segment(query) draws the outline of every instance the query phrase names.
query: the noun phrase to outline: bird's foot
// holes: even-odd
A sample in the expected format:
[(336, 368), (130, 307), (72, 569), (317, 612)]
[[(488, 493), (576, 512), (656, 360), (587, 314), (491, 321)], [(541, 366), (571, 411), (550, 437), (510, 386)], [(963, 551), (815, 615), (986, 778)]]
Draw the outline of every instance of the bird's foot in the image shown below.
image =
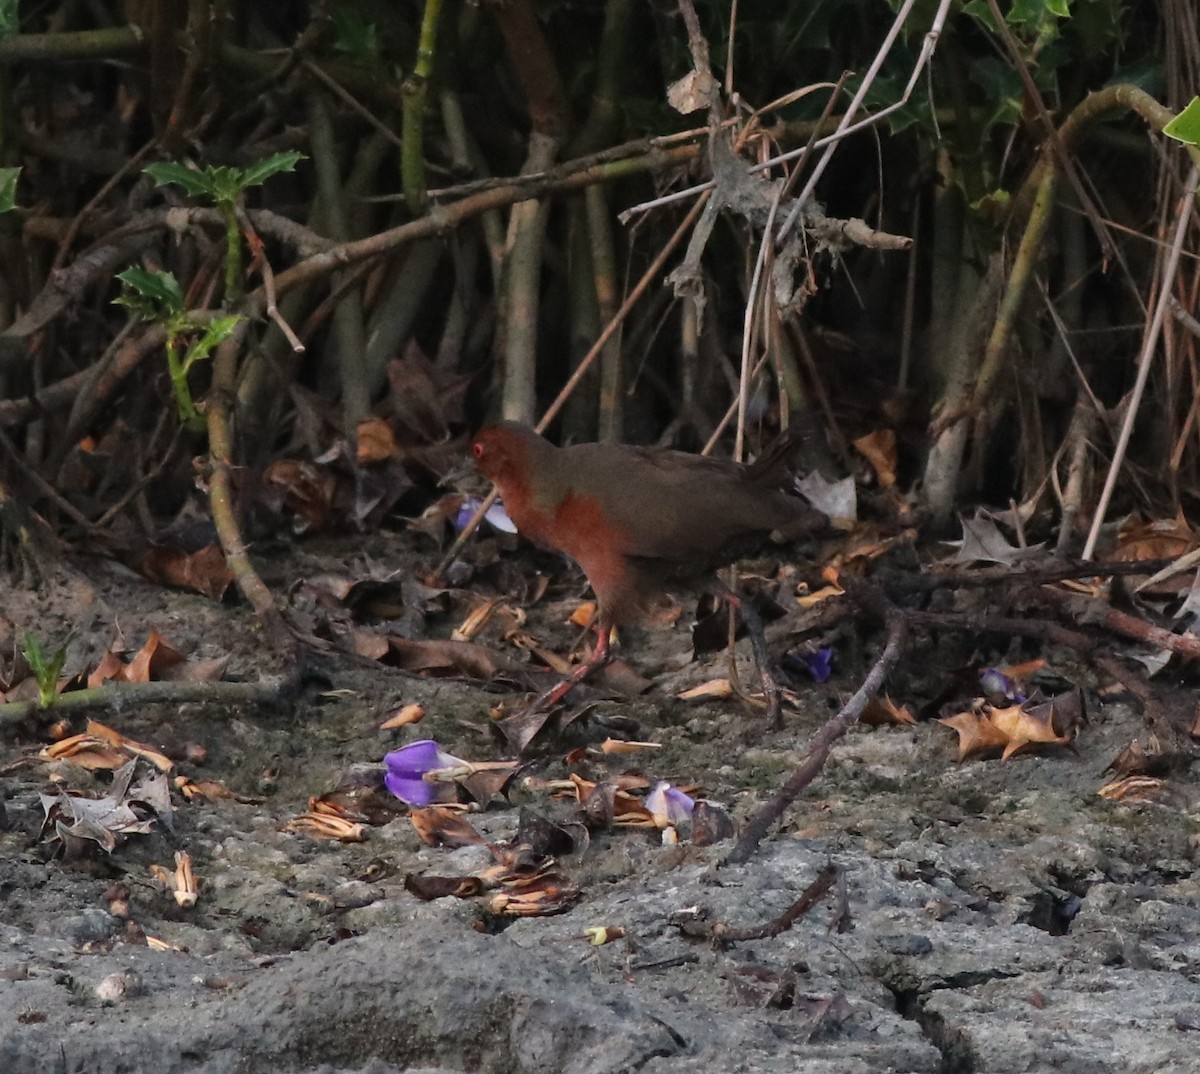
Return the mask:
[(612, 658), (609, 646), (609, 630), (603, 629), (598, 631), (598, 639), (593, 653), (576, 667), (569, 676), (535, 699), (528, 711), (533, 712), (546, 711), (563, 702), (576, 686), (608, 664)]
[(725, 595), (740, 616), (749, 636), (762, 687), (762, 701), (766, 710), (766, 729), (778, 731), (783, 728), (782, 706), (783, 692), (775, 675), (767, 646), (763, 621), (749, 601), (731, 592)]

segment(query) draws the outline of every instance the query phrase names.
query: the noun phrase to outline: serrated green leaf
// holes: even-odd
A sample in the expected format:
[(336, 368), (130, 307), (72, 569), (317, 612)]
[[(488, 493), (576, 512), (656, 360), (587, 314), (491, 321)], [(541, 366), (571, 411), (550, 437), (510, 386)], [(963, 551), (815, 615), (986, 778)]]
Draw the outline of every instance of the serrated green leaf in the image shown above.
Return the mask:
[(1188, 145), (1200, 148), (1200, 97), (1194, 97), (1186, 107), (1163, 127), (1162, 134)]
[(184, 297), (178, 282), (172, 273), (165, 271), (151, 272), (134, 265), (115, 277), (140, 297), (148, 299), (157, 304), (168, 313), (178, 313), (184, 311)]
[(1055, 16), (1063, 18), (1070, 18), (1069, 4), (1068, 0), (1045, 0), (1045, 7), (1046, 11)]
[(147, 166), (144, 170), (159, 186), (173, 183), (180, 186), (190, 196), (213, 196), (212, 179), (205, 173), (188, 167), (178, 162), (171, 161), (155, 163)]
[(244, 172), (241, 184), (243, 188), (260, 185), (267, 179), (274, 175), (285, 171), (289, 172), (294, 171), (295, 165), (301, 160), (306, 159), (305, 155), (296, 151), (289, 151), (275, 154), (247, 168)]
[(237, 315), (228, 315), (215, 318), (204, 327), (203, 334), (190, 345), (183, 363), (185, 373), (195, 362), (207, 359), (215, 348), (230, 336), (242, 318)]
[(235, 202), (242, 190), (244, 174), (241, 169), (228, 166), (211, 166), (206, 169), (206, 176), (210, 184), (212, 197), (218, 202), (229, 204)]
[(11, 168), (0, 168), (0, 213), (5, 213), (15, 208), (16, 200), (16, 186), (21, 170), (20, 166)]

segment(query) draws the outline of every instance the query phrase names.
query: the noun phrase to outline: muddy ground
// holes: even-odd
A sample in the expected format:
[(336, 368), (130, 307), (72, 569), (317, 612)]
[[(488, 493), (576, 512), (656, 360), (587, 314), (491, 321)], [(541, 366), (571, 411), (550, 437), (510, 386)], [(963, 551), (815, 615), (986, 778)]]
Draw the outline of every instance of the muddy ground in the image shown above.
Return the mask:
[[(352, 844), (285, 830), (310, 799), (405, 742), (433, 736), (449, 752), (475, 760), (510, 757), (487, 713), (505, 694), (478, 682), (433, 680), (331, 654), (309, 657), (303, 684), (281, 707), (151, 706), (94, 713), (125, 735), (176, 751), (199, 744), (173, 774), (217, 780), (254, 801), (174, 799), (174, 826), (129, 836), (112, 851), (64, 846), (45, 828), (40, 794), (58, 785), (103, 795), (110, 777), (61, 762), (24, 764), (48, 739), (2, 730), (4, 829), (0, 834), (0, 1072), (104, 1074), (453, 1071), (514, 1072), (804, 1072), (810, 1074), (1200, 1072), (1200, 892), (1190, 772), (1176, 772), (1164, 805), (1100, 798), (1104, 766), (1146, 726), (1132, 700), (1109, 692), (1064, 649), (1044, 652), (1058, 681), (1084, 687), (1090, 717), (1073, 750), (957, 763), (956, 735), (938, 723), (856, 729), (838, 744), (826, 769), (748, 865), (718, 868), (730, 845), (664, 845), (657, 831), (593, 831), (589, 847), (560, 863), (582, 897), (567, 913), (515, 919), (487, 913), (487, 896), (420, 901), (404, 887), (407, 874), (468, 875), (488, 865), (487, 849), (425, 847), (402, 809)], [(563, 819), (573, 810), (522, 780), (564, 778), (567, 749), (614, 736), (659, 741), (661, 750), (608, 760), (614, 769), (696, 785), (742, 820), (781, 785), (813, 733), (857, 687), (880, 643), (866, 628), (836, 638), (837, 665), (827, 684), (800, 684), (781, 731), (765, 731), (738, 699), (683, 703), (656, 686), (636, 699), (599, 700), (557, 740), (538, 740), (511, 794), (470, 819), (493, 842), (515, 833), (521, 805)], [(0, 616), (53, 642), (74, 629), (67, 672), (92, 665), (119, 633), (134, 650), (154, 628), (193, 660), (231, 654), (226, 679), (252, 680), (281, 673), (247, 609), (156, 587), (111, 562), (77, 563), (37, 598), (14, 592)], [(302, 584), (330, 571), (361, 578), (433, 560), (424, 539), (412, 536), (258, 549), (269, 585), (311, 626), (320, 618)], [(501, 554), (463, 590), (396, 613), (389, 630), (446, 637), (488, 586), (546, 564)], [(684, 621), (673, 631), (629, 634), (624, 655), (655, 684), (724, 675), (723, 656), (693, 665)], [(816, 908), (779, 936), (719, 947), (695, 933), (697, 919), (748, 927), (780, 915), (831, 861), (845, 878)], [(961, 665), (1030, 654), (989, 651), (920, 648), (888, 685), (897, 702)], [(529, 611), (529, 633), (561, 653), (574, 635), (562, 622), (583, 590), (579, 578), (562, 572)], [(149, 866), (171, 866), (177, 849), (190, 852), (200, 884), (196, 905), (182, 909)], [(428, 713), (419, 725), (381, 732), (386, 713), (415, 701)], [(622, 928), (625, 936), (595, 947), (585, 929)], [(525, 657), (486, 632), (480, 640), (515, 660)]]

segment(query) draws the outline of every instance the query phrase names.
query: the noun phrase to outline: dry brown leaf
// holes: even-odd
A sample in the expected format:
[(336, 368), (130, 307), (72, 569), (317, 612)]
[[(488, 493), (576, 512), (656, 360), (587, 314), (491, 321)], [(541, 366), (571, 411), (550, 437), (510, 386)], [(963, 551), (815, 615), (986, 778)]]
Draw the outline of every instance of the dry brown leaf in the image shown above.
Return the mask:
[(86, 727), (86, 732), (116, 748), (127, 750), (129, 754), (143, 757), (164, 772), (169, 772), (174, 766), (174, 762), (155, 748), (127, 737), (108, 726), (96, 720), (89, 720)]
[(891, 428), (883, 428), (853, 440), (853, 445), (868, 461), (875, 471), (881, 488), (888, 488), (894, 485), (896, 481), (895, 471), (896, 461), (896, 434)]
[(870, 701), (860, 717), (859, 722), (871, 726), (900, 725), (915, 725), (916, 720), (907, 706), (897, 706), (888, 695), (882, 697), (876, 696)]
[(1068, 734), (1060, 735), (1053, 726), (1053, 706), (1047, 706), (1039, 711), (1020, 705), (1014, 705), (1004, 708), (990, 710), (990, 721), (1008, 738), (1001, 760), (1006, 760), (1018, 752), (1032, 746), (1043, 745), (1069, 745), (1075, 736)]
[(233, 580), (233, 574), (226, 561), (221, 547), (214, 543), (192, 552), (172, 545), (151, 546), (131, 559), (133, 567), (151, 581), (176, 588), (198, 592), (219, 603)]
[(583, 629), (589, 628), (594, 621), (597, 610), (597, 604), (593, 601), (585, 601), (578, 605), (568, 619), (569, 623)]
[(455, 641), (468, 642), (473, 640), (483, 629), (491, 618), (499, 603), (499, 598), (493, 598), (475, 607), (461, 624), (451, 632), (451, 639)]
[(1001, 750), (1008, 744), (1008, 737), (983, 714), (970, 711), (940, 718), (937, 721), (955, 730), (959, 736), (959, 762), (975, 754), (996, 750)]
[(266, 800), (263, 796), (245, 795), (233, 791), (219, 781), (213, 779), (197, 780), (182, 775), (175, 777), (174, 786), (187, 801), (204, 800), (231, 800), (243, 804), (260, 804)]
[(332, 517), (332, 506), (337, 488), (336, 476), (312, 462), (290, 459), (282, 459), (270, 464), (263, 473), (263, 484), (269, 496), (288, 512), (301, 516), (309, 530), (321, 530), (328, 526)]
[(514, 670), (514, 665), (494, 650), (476, 643), (445, 640), (412, 640), (393, 636), (388, 638), (388, 646), (394, 662), (403, 669), (412, 672), (437, 676), (450, 675), (462, 675), (472, 678), (488, 680), (496, 678), (500, 673)]
[(721, 700), (731, 698), (734, 693), (733, 685), (728, 678), (717, 678), (680, 692), (677, 697), (684, 700)]
[(355, 654), (361, 657), (381, 661), (387, 656), (390, 651), (389, 640), (387, 636), (369, 630), (356, 628), (352, 632), (353, 645)]
[(175, 851), (175, 858), (176, 865), (173, 880), (173, 895), (176, 902), (180, 907), (185, 909), (193, 907), (197, 903), (198, 895), (196, 880), (193, 872), (191, 855), (184, 851)]
[(224, 672), (230, 661), (232, 654), (228, 653), (220, 656), (196, 660), (188, 660), (180, 664), (154, 668), (155, 678), (165, 681), (209, 682), (217, 682), (223, 679)]
[(609, 738), (602, 743), (600, 748), (603, 753), (620, 755), (629, 754), (645, 750), (662, 749), (662, 742), (616, 740)]
[(419, 838), (428, 846), (457, 847), (475, 845), (487, 845), (487, 841), (459, 812), (442, 806), (414, 808), (409, 815)]
[(518, 648), (531, 653), (558, 675), (566, 676), (570, 675), (572, 668), (570, 661), (543, 647), (532, 635), (520, 630), (514, 630), (507, 633), (506, 640)]
[(356, 461), (361, 465), (384, 462), (396, 456), (397, 450), (396, 438), (391, 428), (385, 420), (379, 417), (369, 417), (359, 422), (356, 431)]
[(798, 591), (796, 598), (797, 605), (803, 608), (810, 608), (829, 600), (844, 595), (844, 589), (838, 585), (827, 585), (813, 592), (808, 592), (806, 587), (802, 587), (802, 592)]
[(129, 761), (129, 754), (112, 746), (96, 736), (85, 734), (77, 734), (61, 740), (42, 749), (39, 754), (42, 759), (67, 761), (80, 767), (90, 770), (115, 770)]
[(425, 716), (425, 707), (419, 703), (414, 702), (404, 705), (390, 714), (379, 726), (379, 730), (388, 730), (419, 723)]
[(1131, 515), (1122, 526), (1112, 558), (1122, 562), (1134, 562), (1145, 559), (1175, 559), (1200, 546), (1196, 533), (1183, 516), (1144, 523), (1137, 515)]
[(1040, 658), (1017, 664), (1001, 666), (995, 669), (1012, 680), (1024, 681), (1035, 673), (1045, 668), (1048, 663), (1043, 659)]
[(485, 890), (483, 882), (477, 877), (469, 876), (464, 877), (419, 875), (411, 873), (405, 876), (404, 883), (405, 889), (422, 901), (430, 901), (444, 897), (469, 898), (480, 894)]
[(367, 836), (364, 824), (350, 822), (334, 816), (308, 812), (292, 819), (284, 825), (284, 830), (321, 838), (335, 839), (342, 842), (364, 842)]
[(134, 656), (125, 669), (124, 681), (142, 683), (158, 678), (158, 674), (162, 669), (184, 663), (185, 656), (167, 643), (153, 628), (144, 645)]
[(1140, 801), (1178, 808), (1185, 808), (1189, 805), (1188, 796), (1165, 779), (1147, 776), (1130, 776), (1109, 783), (1101, 787), (1097, 793), (1102, 797), (1116, 801)]

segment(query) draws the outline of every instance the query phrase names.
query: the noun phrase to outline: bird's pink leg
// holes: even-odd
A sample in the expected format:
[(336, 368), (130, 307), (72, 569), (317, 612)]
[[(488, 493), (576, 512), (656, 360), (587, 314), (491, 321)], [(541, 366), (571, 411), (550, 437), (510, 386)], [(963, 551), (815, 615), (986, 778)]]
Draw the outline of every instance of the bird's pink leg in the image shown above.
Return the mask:
[(604, 666), (611, 660), (610, 644), (611, 624), (598, 620), (596, 629), (597, 639), (591, 655), (577, 666), (568, 677), (535, 700), (532, 706), (532, 711), (538, 711), (552, 707), (563, 701), (574, 687)]

